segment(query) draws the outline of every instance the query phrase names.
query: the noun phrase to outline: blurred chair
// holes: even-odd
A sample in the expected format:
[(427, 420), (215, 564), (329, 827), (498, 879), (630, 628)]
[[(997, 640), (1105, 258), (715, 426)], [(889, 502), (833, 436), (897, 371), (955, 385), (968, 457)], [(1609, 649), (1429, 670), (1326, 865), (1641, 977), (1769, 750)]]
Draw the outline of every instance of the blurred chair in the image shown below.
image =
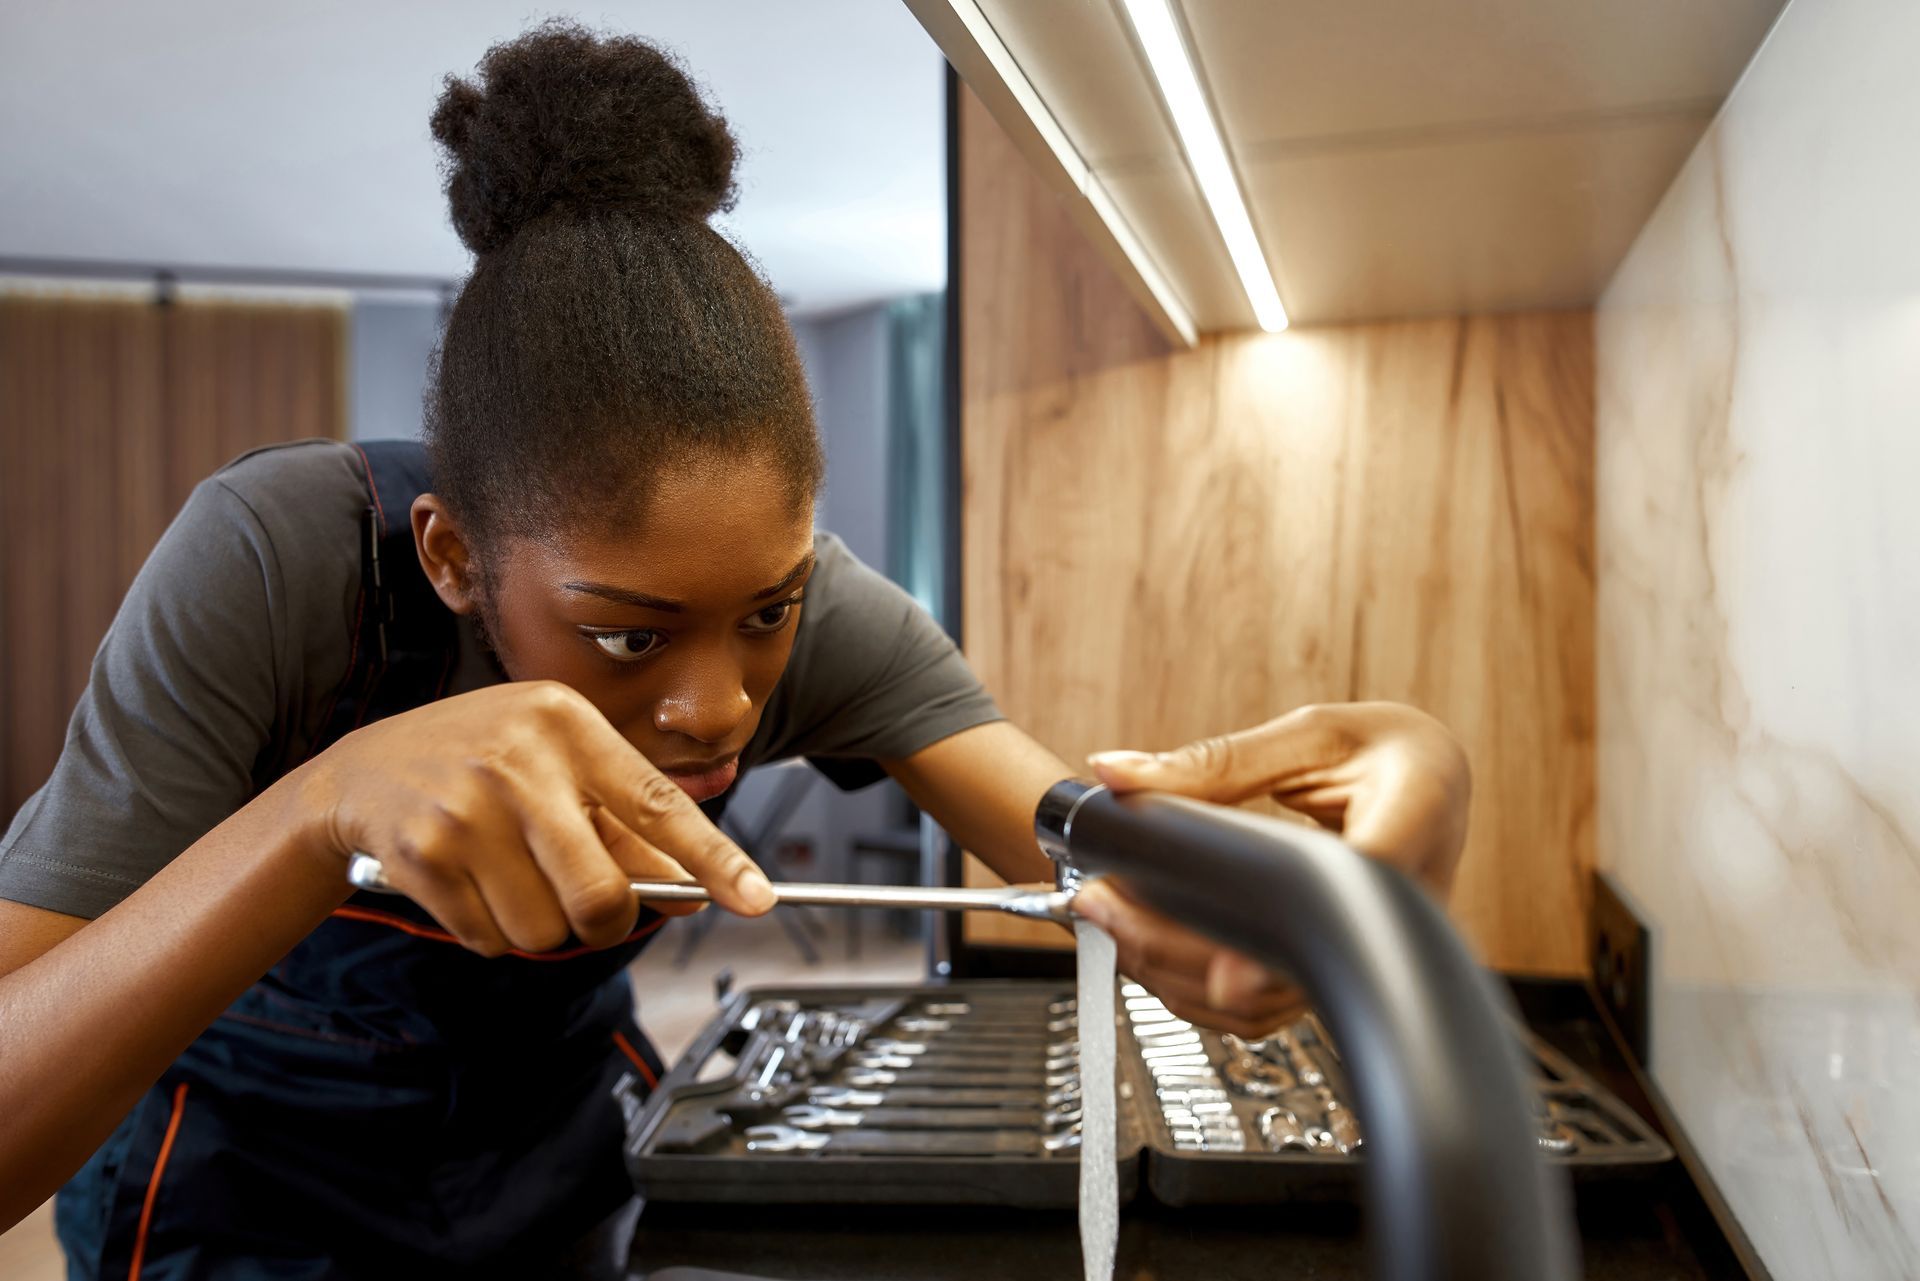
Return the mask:
[[(775, 883), (781, 878), (773, 855), (777, 842), (818, 776), (809, 764), (797, 760), (764, 767), (761, 773), (774, 777), (772, 789), (751, 823), (737, 818), (731, 808), (718, 825)], [(820, 955), (808, 932), (823, 932), (809, 909), (791, 904), (774, 909), (774, 916), (809, 966), (819, 963)], [(718, 918), (716, 912), (710, 909), (687, 918), (673, 963), (676, 969), (685, 967)]]
[[(855, 836), (849, 850), (848, 880), (854, 883), (909, 885), (922, 883), (920, 811), (908, 801), (906, 821), (901, 825), (882, 831)], [(861, 955), (863, 910), (848, 912), (847, 933), (847, 958), (856, 959)], [(880, 878), (872, 881), (865, 873), (866, 866), (875, 861), (884, 865)], [(911, 919), (913, 913), (899, 912), (894, 915)]]

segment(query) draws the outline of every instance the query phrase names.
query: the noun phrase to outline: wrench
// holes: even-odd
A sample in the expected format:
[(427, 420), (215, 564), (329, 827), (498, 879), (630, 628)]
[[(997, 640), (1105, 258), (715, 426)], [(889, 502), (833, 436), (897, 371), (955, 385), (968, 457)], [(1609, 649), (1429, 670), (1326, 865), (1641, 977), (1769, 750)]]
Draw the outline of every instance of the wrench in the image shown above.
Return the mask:
[(859, 1127), (882, 1130), (1053, 1130), (1079, 1122), (1079, 1109), (1049, 1112), (1027, 1109), (882, 1107), (859, 1110), (842, 1110), (819, 1106), (794, 1106), (783, 1112), (784, 1123), (800, 1129), (809, 1130)]
[(940, 1054), (908, 1055), (863, 1054), (851, 1059), (850, 1066), (863, 1070), (890, 1070), (901, 1071), (915, 1069), (934, 1071), (985, 1071), (996, 1066), (1004, 1066), (1005, 1074), (1013, 1074), (1024, 1068), (1040, 1068), (1049, 1073), (1071, 1070), (1077, 1066), (1077, 1059), (1064, 1056), (1007, 1064), (1005, 1056), (975, 1057)]
[(1042, 1074), (956, 1070), (951, 1069), (907, 1071), (874, 1069), (850, 1072), (839, 1083), (864, 1089), (895, 1086), (1020, 1088), (1039, 1089), (1078, 1088), (1078, 1072), (1058, 1072)]
[[(1026, 918), (1072, 924), (1071, 893), (1039, 887), (1008, 886), (995, 888), (934, 887), (780, 882), (776, 887), (777, 901), (808, 906), (882, 907), (964, 911), (992, 910)], [(628, 883), (632, 893), (644, 902), (708, 902), (711, 896), (705, 885), (686, 881), (635, 881)], [(391, 884), (379, 857), (356, 850), (348, 861), (347, 880), (358, 889), (385, 894), (403, 894)]]
[[(953, 1108), (1031, 1108), (1036, 1104), (1033, 1090), (981, 1088), (939, 1089), (916, 1087), (899, 1087), (884, 1092), (835, 1086), (820, 1086), (809, 1090), (807, 1102), (829, 1108), (930, 1107)], [(1050, 1110), (1078, 1103), (1080, 1090), (1064, 1087), (1048, 1093), (1038, 1104)]]
[(1077, 1053), (1078, 1041), (1076, 1037), (1055, 1038), (1043, 1033), (975, 1036), (961, 1031), (945, 1035), (921, 1034), (876, 1037), (866, 1042), (868, 1046), (886, 1051), (896, 1047), (917, 1046), (928, 1049), (993, 1056), (1027, 1053), (1044, 1053), (1050, 1055)]
[(1039, 1036), (1071, 1033), (1077, 1029), (1077, 1016), (1028, 1021), (990, 1020), (978, 1015), (957, 1019), (945, 1019), (912, 1017), (896, 1020), (893, 1026), (903, 1032), (918, 1034), (949, 1032), (966, 1035), (985, 1034), (1001, 1035), (1024, 1034)]
[[(1003, 1013), (1009, 1010), (1033, 1008), (1029, 1002), (1005, 996), (982, 996), (975, 1002), (962, 1000), (948, 1001), (931, 1001), (922, 1004), (915, 1017), (948, 1018), (972, 1014), (977, 1009)], [(1077, 1014), (1077, 997), (1066, 997), (1049, 1002), (1044, 1011), (1050, 1018)]]
[(749, 1127), (745, 1132), (747, 1151), (757, 1153), (826, 1152), (832, 1154), (909, 1157), (929, 1155), (970, 1156), (1040, 1155), (1079, 1147), (1079, 1133), (1045, 1136), (1017, 1131), (939, 1132), (893, 1131), (811, 1132), (777, 1124)]
[(983, 1045), (966, 1042), (946, 1042), (906, 1041), (889, 1038), (879, 1038), (867, 1041), (861, 1050), (884, 1055), (941, 1055), (999, 1061), (1023, 1057), (1061, 1057), (1078, 1056), (1078, 1043), (1073, 1041), (1051, 1042), (1035, 1040), (1014, 1043)]

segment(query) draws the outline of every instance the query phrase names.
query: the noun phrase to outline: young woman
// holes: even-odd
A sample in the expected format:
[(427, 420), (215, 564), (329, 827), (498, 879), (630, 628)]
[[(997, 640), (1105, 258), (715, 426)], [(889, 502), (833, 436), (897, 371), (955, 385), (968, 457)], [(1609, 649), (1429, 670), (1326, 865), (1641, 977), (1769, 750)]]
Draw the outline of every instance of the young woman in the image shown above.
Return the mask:
[[(1049, 876), (1030, 834), (1036, 800), (1070, 768), (1002, 719), (949, 641), (909, 599), (812, 526), (822, 461), (803, 374), (775, 294), (706, 219), (729, 200), (735, 143), (674, 64), (648, 45), (551, 25), (489, 52), (474, 83), (450, 81), (431, 122), (446, 151), (452, 219), (477, 261), (447, 323), (423, 447), (280, 446), (248, 454), (201, 485), (142, 570), (100, 652), (53, 778), (17, 815), (0, 848), (0, 1222), (11, 1225), (65, 1180), (57, 1217), (73, 1278), (533, 1276), (629, 1197), (609, 1087), (623, 1073), (661, 1070), (633, 1018), (623, 969), (665, 918), (631, 900), (629, 878), (696, 878), (723, 908), (754, 915), (773, 905), (772, 887), (705, 815), (755, 763), (805, 755), (846, 787), (890, 775), (964, 844), (1016, 882)], [(1326, 714), (1181, 757), (1108, 761), (1111, 780), (1237, 797), (1275, 789), (1369, 801), (1367, 752), (1396, 751), (1382, 849), (1443, 878), (1456, 852), (1463, 772), (1431, 725), (1378, 709)], [(1287, 1012), (1284, 986), (1102, 887), (1085, 905), (1120, 937), (1126, 969), (1193, 1017), (1257, 1033)], [(405, 899), (349, 895), (344, 865), (356, 850), (378, 853)]]

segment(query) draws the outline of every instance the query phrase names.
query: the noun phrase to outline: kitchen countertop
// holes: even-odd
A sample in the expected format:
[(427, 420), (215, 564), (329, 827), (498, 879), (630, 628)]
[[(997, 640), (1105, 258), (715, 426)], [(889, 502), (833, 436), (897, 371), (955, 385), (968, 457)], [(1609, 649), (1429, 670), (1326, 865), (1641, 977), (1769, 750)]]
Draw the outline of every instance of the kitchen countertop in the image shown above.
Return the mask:
[[(642, 1281), (665, 1268), (694, 1267), (784, 1281), (944, 1281), (957, 1278), (1054, 1279), (1080, 1275), (1077, 1220), (1071, 1211), (869, 1206), (699, 1206), (664, 1204), (642, 1211), (630, 1254), (629, 1281)], [(1284, 1277), (1332, 1281), (1368, 1277), (1361, 1212), (1352, 1206), (1310, 1205), (1174, 1208), (1157, 1205), (1145, 1193), (1123, 1210), (1116, 1276), (1131, 1281), (1216, 1281)], [(1584, 1275), (1594, 1281), (1730, 1281), (1746, 1277), (1679, 1161), (1658, 1177), (1629, 1183), (1586, 1185), (1577, 1195)], [(1646, 1116), (1650, 1110), (1623, 1056), (1599, 1023), (1584, 985), (1567, 981), (1518, 979), (1511, 982), (1530, 1026)]]
[[(635, 1281), (665, 1267), (694, 1265), (785, 1281), (945, 1281), (955, 1278), (1051, 1281), (1080, 1275), (1077, 1225), (1071, 1212), (869, 1207), (827, 1212), (814, 1207), (769, 1208), (661, 1206), (657, 1222), (643, 1214), (634, 1249)], [(1144, 1201), (1123, 1215), (1116, 1277), (1175, 1281), (1269, 1281), (1280, 1276), (1341, 1281), (1368, 1277), (1358, 1211), (1348, 1207), (1233, 1207), (1173, 1210)], [(1692, 1251), (1670, 1234), (1671, 1223), (1650, 1203), (1611, 1205), (1598, 1214), (1582, 1209), (1584, 1275), (1595, 1281), (1710, 1278)]]

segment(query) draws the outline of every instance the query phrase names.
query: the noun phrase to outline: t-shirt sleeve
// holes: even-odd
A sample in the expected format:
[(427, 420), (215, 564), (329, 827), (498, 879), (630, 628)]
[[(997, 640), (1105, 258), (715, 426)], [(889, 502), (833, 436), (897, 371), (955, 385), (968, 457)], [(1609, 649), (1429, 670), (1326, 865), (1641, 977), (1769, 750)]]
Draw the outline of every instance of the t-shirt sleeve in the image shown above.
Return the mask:
[(904, 590), (861, 562), (834, 536), (822, 533), (816, 539), (818, 560), (780, 696), (770, 706), (767, 759), (804, 755), (843, 788), (859, 787), (885, 776), (874, 761), (904, 758), (963, 730), (1003, 717), (948, 635)]
[(167, 862), (251, 799), (254, 769), (274, 730), (276, 702), (274, 602), (282, 599), (272, 543), (254, 510), (217, 476), (199, 485), (135, 578), (92, 664), (87, 687), (71, 719), (64, 748), (47, 783), (25, 803), (0, 841), (0, 898), (84, 918), (96, 917), (130, 894)]

